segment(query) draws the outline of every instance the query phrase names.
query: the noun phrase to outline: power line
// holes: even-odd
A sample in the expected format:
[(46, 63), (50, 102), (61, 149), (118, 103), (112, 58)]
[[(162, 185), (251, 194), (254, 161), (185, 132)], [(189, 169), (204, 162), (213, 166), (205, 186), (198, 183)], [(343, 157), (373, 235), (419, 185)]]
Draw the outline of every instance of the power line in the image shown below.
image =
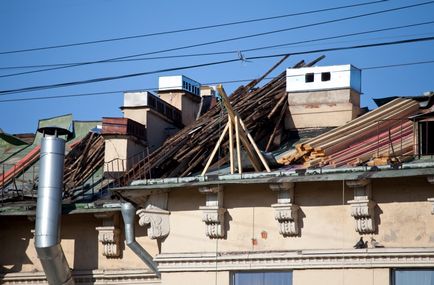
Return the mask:
[[(217, 65), (239, 61), (242, 59), (229, 59), (231, 60), (217, 61), (193, 65), (170, 68), (138, 73), (126, 74), (123, 75), (106, 77), (77, 81), (61, 83), (46, 85), (36, 86), (0, 91), (0, 96), (10, 95), (11, 94), (58, 88), (93, 83), (128, 78), (172, 71), (191, 69), (201, 67)], [(260, 56), (246, 57), (245, 60), (265, 59), (268, 58), (296, 55), (337, 51), (366, 48), (375, 47), (421, 42), (432, 41), (434, 37), (425, 37), (423, 38), (414, 38), (396, 41), (375, 43), (371, 44), (359, 45), (342, 47), (338, 47), (305, 51), (278, 54), (264, 55)]]
[(286, 14), (275, 16), (230, 22), (220, 24), (210, 25), (188, 28), (167, 31), (121, 37), (98, 40), (73, 43), (41, 47), (7, 51), (0, 52), (0, 55), (7, 54), (27, 52), (62, 48), (102, 43), (140, 38), (156, 36), (179, 33), (202, 30), (229, 26), (249, 23), (258, 22), (290, 17), (317, 13), (338, 10), (363, 6), (387, 2), (389, 0), (379, 0), (377, 1), (365, 2), (363, 3), (348, 5), (334, 7), (315, 10)]
[(278, 54), (269, 55), (261, 56), (247, 57), (246, 60), (263, 59), (267, 58), (278, 57), (288, 55), (297, 55), (322, 52), (337, 51), (365, 48), (372, 47), (376, 47), (392, 45), (412, 43), (419, 42), (431, 41), (434, 40), (434, 37), (425, 37), (423, 38), (416, 38), (396, 41), (390, 42), (386, 42), (370, 44), (350, 46), (346, 47), (332, 48), (321, 49), (303, 52), (297, 52)]
[[(162, 59), (166, 59), (181, 58), (190, 57), (209, 56), (213, 55), (236, 54), (239, 52), (243, 53), (248, 52), (275, 48), (314, 42), (355, 36), (381, 32), (401, 29), (414, 27), (426, 25), (434, 24), (434, 21), (426, 21), (417, 23), (391, 27), (358, 32), (351, 33), (319, 38), (305, 40), (294, 42), (285, 43), (273, 45), (269, 45), (260, 47), (238, 50), (223, 51), (217, 52), (188, 54), (174, 55), (140, 58), (131, 59), (115, 60), (106, 63), (116, 63), (123, 62), (140, 61)], [(0, 67), (0, 70), (17, 69), (24, 69), (45, 67), (62, 66), (70, 65), (75, 64), (83, 64), (87, 62), (70, 62), (68, 63), (59, 63), (39, 65), (15, 66), (4, 67)], [(28, 72), (24, 72), (12, 74), (0, 75), (0, 78), (4, 77), (8, 77), (25, 74), (32, 73), (32, 71)]]
[[(14, 99), (10, 99), (0, 100), (0, 103), (27, 101), (39, 100), (58, 99), (76, 97), (96, 96), (103, 95), (123, 93), (130, 92), (158, 91), (158, 88), (154, 87), (155, 88), (148, 88), (137, 90), (122, 90), (101, 92), (85, 93), (81, 93), (62, 95), (45, 96), (41, 97), (35, 97)], [(358, 68), (365, 71), (370, 70), (392, 68), (426, 64), (430, 64), (434, 63), (434, 60), (429, 60), (425, 61), (411, 62), (385, 65)], [(255, 79), (240, 79), (236, 80), (213, 82), (205, 83), (202, 85), (228, 84), (235, 83), (249, 82)], [(266, 77), (265, 80), (270, 80), (275, 77)]]
[(429, 1), (420, 3), (383, 10), (341, 18), (308, 24), (293, 27), (282, 29), (259, 33), (213, 41), (177, 47), (166, 49), (150, 52), (129, 55), (106, 59), (94, 61), (84, 62), (78, 64), (74, 64), (58, 67), (37, 70), (19, 73), (22, 74), (26, 74), (44, 72), (49, 71), (69, 68), (87, 65), (103, 63), (132, 58), (142, 56), (155, 54), (192, 48), (199, 47), (240, 40), (245, 39), (280, 33), (288, 31), (306, 28), (321, 25), (329, 24), (334, 23), (370, 16), (382, 14), (421, 6), (426, 5), (433, 4), (434, 1)]

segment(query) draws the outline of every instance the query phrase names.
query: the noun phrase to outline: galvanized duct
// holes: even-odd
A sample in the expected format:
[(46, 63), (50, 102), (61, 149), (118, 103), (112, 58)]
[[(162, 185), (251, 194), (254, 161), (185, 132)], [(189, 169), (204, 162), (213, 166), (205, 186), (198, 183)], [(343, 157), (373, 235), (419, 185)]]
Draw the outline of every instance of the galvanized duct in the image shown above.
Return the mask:
[(125, 238), (127, 246), (146, 264), (149, 268), (155, 272), (157, 276), (160, 276), (156, 263), (153, 261), (153, 257), (135, 240), (135, 228), (134, 223), (136, 208), (130, 203), (122, 203), (121, 208), (125, 229)]
[[(36, 214), (35, 237), (35, 247), (48, 281), (49, 285), (74, 285), (70, 269), (60, 244), (61, 199), (62, 198), (64, 163), (65, 141), (57, 136), (60, 132), (65, 130), (54, 128), (40, 129), (40, 131), (45, 133), (41, 141), (40, 168)], [(52, 132), (55, 136), (46, 137), (45, 134)]]

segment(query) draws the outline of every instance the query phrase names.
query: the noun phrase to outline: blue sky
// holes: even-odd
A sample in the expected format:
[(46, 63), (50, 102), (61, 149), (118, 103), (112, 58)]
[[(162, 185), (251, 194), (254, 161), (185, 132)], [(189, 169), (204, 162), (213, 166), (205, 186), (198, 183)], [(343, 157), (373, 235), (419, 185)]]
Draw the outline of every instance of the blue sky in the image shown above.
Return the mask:
[[(0, 2), (0, 27), (1, 33), (0, 52), (136, 35), (238, 21), (368, 2), (373, 0), (347, 1), (226, 1), (118, 1), (110, 0), (38, 1), (4, 0)], [(11, 54), (0, 54), (0, 68), (17, 66), (89, 61), (93, 61), (139, 53), (150, 52), (175, 47), (264, 32), (398, 7), (428, 1), (390, 0), (375, 4), (339, 10), (211, 29), (98, 44)], [(419, 7), (351, 20), (225, 43), (159, 54), (159, 56), (239, 50), (269, 45), (293, 42), (343, 34), (424, 22), (434, 20), (434, 3)], [(70, 113), (78, 120), (97, 120), (105, 116), (123, 116), (118, 108), (122, 105), (123, 93), (58, 99), (9, 102), (0, 102), (0, 128), (9, 133), (34, 132), (39, 119)], [(171, 72), (76, 86), (0, 96), (0, 100), (86, 93), (144, 89), (157, 87), (159, 75), (183, 74), (202, 83), (257, 78), (278, 60), (272, 58)], [(141, 72), (236, 58), (235, 54), (96, 64), (45, 72), (0, 78), (0, 91), (5, 90)], [(372, 98), (419, 95), (423, 92), (434, 90), (434, 63), (395, 68), (379, 69), (362, 71), (362, 105), (374, 108)], [(414, 44), (323, 53), (327, 56), (319, 65), (352, 64), (359, 68), (393, 64), (434, 60), (434, 42), (423, 42)], [(430, 36), (434, 36), (434, 24), (378, 33), (245, 53), (246, 56), (286, 53), (334, 47)], [(290, 57), (272, 76), (302, 59), (309, 61), (322, 54), (310, 54)], [(35, 69), (0, 69), (0, 76)], [(224, 85), (227, 91), (231, 91), (241, 83)]]

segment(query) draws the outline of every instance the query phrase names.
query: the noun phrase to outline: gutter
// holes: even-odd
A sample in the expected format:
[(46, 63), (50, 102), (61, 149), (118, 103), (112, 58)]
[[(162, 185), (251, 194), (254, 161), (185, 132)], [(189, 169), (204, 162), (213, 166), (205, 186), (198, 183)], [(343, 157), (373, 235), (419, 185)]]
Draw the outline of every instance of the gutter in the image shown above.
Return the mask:
[(154, 262), (153, 258), (135, 239), (135, 227), (134, 222), (136, 209), (131, 203), (125, 202), (127, 203), (122, 203), (121, 207), (121, 211), (124, 223), (125, 231), (125, 239), (127, 246), (147, 265), (159, 278), (161, 276), (156, 263)]
[(185, 177), (162, 178), (132, 181), (131, 185), (117, 188), (109, 189), (114, 192), (126, 197), (128, 192), (133, 191), (138, 191), (145, 195), (150, 194), (155, 191), (166, 191), (188, 187), (197, 187), (214, 185), (235, 184), (259, 184), (270, 183), (293, 182), (341, 181), (344, 180), (354, 180), (366, 178), (370, 178), (374, 179), (404, 177), (425, 176), (430, 176), (434, 175), (434, 161), (428, 161), (426, 162), (408, 163), (403, 165), (398, 169), (394, 169), (389, 166), (380, 166), (375, 170), (365, 166), (333, 169), (334, 168), (322, 169), (320, 168), (308, 169), (304, 172), (292, 169), (275, 171), (268, 173), (267, 172), (220, 175), (193, 176)]
[[(60, 243), (61, 202), (62, 198), (64, 164), (65, 142), (66, 141), (56, 136), (64, 133), (61, 131), (69, 132), (66, 130), (55, 128), (45, 128), (37, 130), (44, 134), (41, 140), (40, 165), (36, 213), (35, 236), (35, 247), (46, 276), (47, 280), (50, 285), (75, 285), (69, 266)], [(55, 136), (46, 137), (46, 133)]]

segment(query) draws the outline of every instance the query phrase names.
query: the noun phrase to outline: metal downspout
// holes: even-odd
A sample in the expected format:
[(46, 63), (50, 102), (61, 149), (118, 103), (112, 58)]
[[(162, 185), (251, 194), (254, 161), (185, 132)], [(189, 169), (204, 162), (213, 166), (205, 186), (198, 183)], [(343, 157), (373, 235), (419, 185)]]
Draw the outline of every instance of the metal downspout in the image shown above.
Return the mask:
[(127, 246), (160, 278), (160, 273), (156, 264), (153, 260), (153, 258), (135, 239), (135, 227), (134, 222), (136, 209), (132, 204), (127, 202), (128, 203), (122, 203), (121, 210), (125, 228), (125, 238)]
[[(45, 273), (47, 280), (50, 285), (74, 285), (74, 280), (72, 279), (71, 272), (60, 243), (61, 201), (62, 197), (63, 181), (64, 163), (65, 141), (57, 136), (63, 129), (51, 128), (47, 128), (44, 133), (41, 143), (40, 165), (35, 228), (35, 247)], [(46, 137), (45, 134), (50, 134), (51, 130), (55, 136)]]

